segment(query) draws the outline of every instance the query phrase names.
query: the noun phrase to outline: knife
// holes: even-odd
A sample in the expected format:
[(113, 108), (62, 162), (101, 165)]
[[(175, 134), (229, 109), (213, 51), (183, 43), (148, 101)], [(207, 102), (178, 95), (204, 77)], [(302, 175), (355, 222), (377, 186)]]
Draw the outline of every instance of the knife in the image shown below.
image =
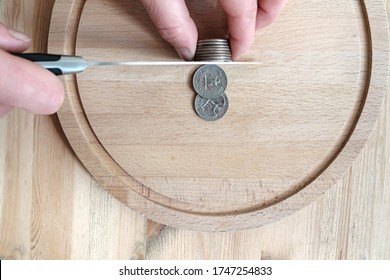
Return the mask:
[(138, 61), (116, 62), (105, 62), (89, 61), (80, 56), (37, 53), (13, 53), (13, 55), (23, 58), (42, 66), (56, 75), (62, 75), (80, 73), (91, 67), (104, 66), (124, 66), (122, 65), (131, 66), (176, 66), (185, 65), (189, 66), (194, 65), (219, 64), (231, 65), (254, 64), (261, 64), (258, 62), (238, 62), (216, 61), (162, 61), (158, 62), (148, 61)]

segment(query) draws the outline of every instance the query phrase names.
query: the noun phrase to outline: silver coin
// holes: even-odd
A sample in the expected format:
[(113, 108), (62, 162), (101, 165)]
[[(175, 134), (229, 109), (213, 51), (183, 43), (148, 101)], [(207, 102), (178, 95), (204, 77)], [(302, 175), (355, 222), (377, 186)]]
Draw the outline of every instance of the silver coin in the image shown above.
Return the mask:
[(198, 116), (207, 121), (215, 121), (220, 119), (224, 116), (227, 111), (229, 106), (229, 102), (226, 94), (224, 93), (218, 98), (214, 99), (210, 99), (204, 98), (199, 95), (196, 96), (195, 101), (195, 110), (198, 115)]
[(226, 40), (226, 43), (221, 43), (209, 41), (207, 42), (199, 42), (198, 41), (197, 46), (204, 47), (210, 46), (217, 47), (230, 47), (229, 41), (228, 43)]
[(209, 63), (210, 62), (231, 62), (231, 59), (227, 57), (219, 58), (213, 57), (207, 58), (209, 57), (200, 57), (195, 61), (201, 61)]
[(215, 59), (230, 59), (230, 57), (225, 55), (196, 55), (196, 58), (200, 58)]
[(223, 69), (216, 65), (209, 64), (211, 65), (205, 65), (199, 68), (195, 73), (193, 79), (193, 86), (196, 93), (203, 97), (207, 99), (215, 99), (221, 96), (225, 92), (227, 85), (227, 77)]
[(197, 51), (210, 51), (208, 50), (217, 51), (224, 51), (228, 52), (230, 51), (230, 47), (226, 46), (222, 47), (209, 46), (205, 46), (203, 47), (198, 47)]
[(214, 58), (197, 58), (196, 61), (200, 61), (209, 63), (211, 62), (216, 63), (220, 63), (220, 62), (224, 63), (226, 62), (230, 62), (232, 61), (228, 58), (217, 58), (217, 59), (213, 57)]
[(231, 55), (230, 51), (214, 50), (207, 50), (203, 51), (204, 50), (196, 52), (196, 55), (222, 55), (231, 57)]
[(207, 39), (203, 40), (198, 40), (197, 47), (194, 59), (196, 61), (210, 61), (227, 62), (231, 61), (231, 51), (229, 41), (226, 39)]
[(230, 57), (225, 55), (197, 55), (196, 58), (197, 58), (212, 59), (210, 60), (215, 59), (230, 59)]
[(198, 40), (197, 44), (221, 44), (225, 45), (227, 44), (228, 46), (229, 42), (227, 39), (201, 39), (203, 40)]
[(229, 45), (225, 45), (217, 44), (218, 45), (212, 44), (199, 44), (198, 43), (197, 48), (202, 49), (210, 48), (221, 49), (230, 49), (230, 46)]
[(209, 51), (205, 52), (198, 52), (194, 55), (197, 56), (211, 56), (216, 55), (220, 56), (231, 57), (231, 54), (227, 52), (223, 52), (219, 51), (218, 52), (214, 51)]
[(196, 52), (196, 55), (220, 55), (229, 56), (230, 58), (231, 54), (230, 51), (216, 50), (205, 50), (203, 51), (204, 50)]

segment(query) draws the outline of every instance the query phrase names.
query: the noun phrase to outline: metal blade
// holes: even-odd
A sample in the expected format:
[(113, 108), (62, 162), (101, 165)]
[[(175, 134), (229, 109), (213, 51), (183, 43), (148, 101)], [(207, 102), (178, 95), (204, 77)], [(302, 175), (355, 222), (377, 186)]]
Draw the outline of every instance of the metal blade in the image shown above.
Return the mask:
[(217, 64), (220, 65), (260, 65), (263, 63), (259, 62), (237, 62), (215, 61), (180, 61), (130, 61), (126, 62), (89, 62), (89, 66), (91, 67), (98, 66), (189, 66)]

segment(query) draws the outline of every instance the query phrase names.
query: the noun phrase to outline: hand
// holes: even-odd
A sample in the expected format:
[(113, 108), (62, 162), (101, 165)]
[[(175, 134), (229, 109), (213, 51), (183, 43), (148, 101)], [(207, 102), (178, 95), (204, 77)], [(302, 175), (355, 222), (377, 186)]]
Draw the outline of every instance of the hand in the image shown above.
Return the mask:
[(51, 114), (57, 111), (63, 102), (64, 96), (64, 89), (61, 81), (51, 73), (45, 69), (29, 61), (11, 55), (10, 52), (22, 52), (28, 49), (31, 44), (30, 38), (23, 34), (7, 28), (0, 23), (0, 117), (4, 116), (15, 107), (23, 109), (36, 114)]
[[(251, 46), (254, 40), (255, 30), (262, 28), (272, 23), (279, 14), (287, 2), (287, 0), (220, 0), (221, 5), (227, 14), (230, 44), (231, 46), (233, 60), (237, 59), (245, 53)], [(190, 60), (194, 57), (198, 35), (196, 26), (189, 13), (184, 0), (141, 0), (150, 17), (155, 24), (162, 37), (173, 45), (181, 57), (186, 60)]]

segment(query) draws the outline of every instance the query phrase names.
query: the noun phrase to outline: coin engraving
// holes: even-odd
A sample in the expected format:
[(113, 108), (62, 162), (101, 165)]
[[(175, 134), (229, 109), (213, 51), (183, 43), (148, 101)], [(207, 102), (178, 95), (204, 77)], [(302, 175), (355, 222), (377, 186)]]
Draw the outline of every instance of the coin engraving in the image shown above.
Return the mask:
[(224, 116), (228, 109), (229, 105), (228, 99), (226, 94), (224, 92), (221, 96), (215, 99), (209, 99), (202, 97), (199, 95), (196, 96), (195, 101), (195, 110), (199, 116), (203, 119), (207, 121), (215, 121), (220, 119)]
[(215, 99), (221, 96), (225, 92), (227, 85), (227, 77), (225, 73), (219, 66), (215, 65), (206, 65), (199, 68), (195, 73), (193, 79), (193, 85), (196, 93), (203, 97), (207, 99)]

